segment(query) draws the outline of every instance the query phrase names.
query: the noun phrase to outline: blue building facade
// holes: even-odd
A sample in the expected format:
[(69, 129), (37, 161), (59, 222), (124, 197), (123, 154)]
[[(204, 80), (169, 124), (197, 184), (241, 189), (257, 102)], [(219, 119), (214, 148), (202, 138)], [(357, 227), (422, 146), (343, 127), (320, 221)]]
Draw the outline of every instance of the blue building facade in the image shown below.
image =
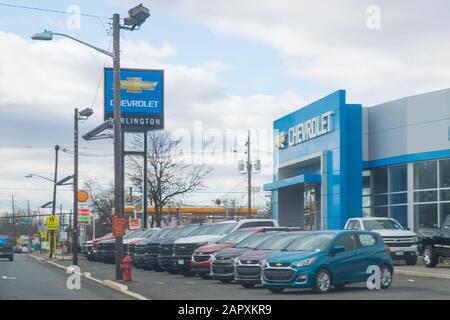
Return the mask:
[[(275, 147), (273, 163), (274, 167), (273, 182), (265, 185), (264, 190), (272, 192), (272, 215), (281, 225), (300, 226), (307, 230), (338, 229), (343, 227), (349, 218), (365, 216), (387, 216), (395, 218), (406, 227), (414, 228), (439, 224), (450, 210), (450, 158), (449, 130), (450, 124), (450, 90), (444, 90), (401, 99), (368, 108), (361, 105), (347, 103), (346, 90), (338, 90), (273, 122)], [(423, 131), (417, 136), (417, 130), (426, 130), (428, 137), (424, 139)], [(430, 175), (437, 178), (429, 183), (425, 181)], [(448, 174), (448, 185), (444, 181)], [(434, 191), (433, 195), (425, 191)]]

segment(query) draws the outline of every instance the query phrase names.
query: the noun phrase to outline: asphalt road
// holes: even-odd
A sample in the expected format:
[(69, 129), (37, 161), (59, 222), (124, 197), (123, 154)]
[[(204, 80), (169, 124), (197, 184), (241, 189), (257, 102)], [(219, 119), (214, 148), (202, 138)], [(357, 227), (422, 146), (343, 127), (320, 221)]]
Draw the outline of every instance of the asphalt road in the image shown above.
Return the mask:
[[(330, 293), (322, 295), (313, 294), (310, 290), (305, 289), (299, 290), (287, 290), (281, 294), (273, 294), (260, 286), (253, 289), (247, 289), (237, 284), (223, 284), (218, 281), (201, 279), (197, 277), (185, 277), (181, 275), (173, 275), (163, 272), (146, 271), (139, 269), (133, 269), (133, 283), (127, 283), (130, 290), (138, 293), (148, 298), (159, 300), (163, 299), (184, 300), (207, 300), (211, 299), (226, 300), (289, 300), (293, 299), (304, 300), (326, 299), (337, 300), (350, 300), (354, 299), (375, 300), (381, 299), (392, 300), (402, 299), (407, 300), (438, 299), (450, 300), (450, 280), (445, 280), (433, 278), (415, 277), (400, 275), (395, 275), (392, 286), (386, 290), (370, 290), (363, 284), (352, 284), (341, 289), (333, 289)], [(93, 276), (102, 279), (114, 279), (114, 265), (97, 262), (91, 262), (84, 260), (80, 260), (81, 271), (91, 272)]]
[(4, 259), (0, 259), (0, 300), (75, 300), (79, 299), (84, 300), (127, 300), (131, 298), (120, 293), (91, 281), (87, 279), (81, 278), (81, 290), (67, 290), (66, 283), (68, 276), (63, 270), (50, 265), (45, 262), (39, 261), (27, 255), (16, 254), (14, 262)]

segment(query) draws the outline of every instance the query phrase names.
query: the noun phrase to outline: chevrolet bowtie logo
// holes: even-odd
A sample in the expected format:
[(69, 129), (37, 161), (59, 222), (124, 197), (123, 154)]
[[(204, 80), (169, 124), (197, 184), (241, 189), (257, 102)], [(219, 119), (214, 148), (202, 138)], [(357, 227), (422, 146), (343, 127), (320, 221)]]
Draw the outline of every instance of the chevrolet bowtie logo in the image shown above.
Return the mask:
[(127, 80), (121, 80), (120, 83), (121, 89), (123, 89), (127, 91), (127, 93), (140, 93), (144, 90), (154, 91), (158, 83), (159, 82), (147, 81), (143, 81), (142, 78), (138, 77), (127, 77)]
[(275, 143), (276, 148), (281, 149), (285, 149), (286, 147), (287, 140), (287, 136), (285, 132), (281, 132), (275, 139), (276, 140)]
[(275, 266), (280, 267), (284, 264), (281, 263), (279, 262), (275, 264)]

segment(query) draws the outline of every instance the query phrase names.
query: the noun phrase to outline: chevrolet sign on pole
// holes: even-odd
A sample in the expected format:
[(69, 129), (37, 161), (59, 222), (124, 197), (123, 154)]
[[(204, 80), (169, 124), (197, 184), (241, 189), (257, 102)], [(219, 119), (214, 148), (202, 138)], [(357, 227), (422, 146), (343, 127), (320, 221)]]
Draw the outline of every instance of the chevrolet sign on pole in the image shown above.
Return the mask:
[[(121, 117), (123, 130), (127, 132), (141, 132), (153, 130), (160, 130), (164, 128), (164, 74), (163, 70), (126, 69), (121, 69), (120, 81), (121, 93), (121, 98), (120, 102), (121, 108)], [(105, 120), (112, 119), (114, 110), (113, 85), (113, 70), (110, 68), (105, 68), (104, 75), (105, 90), (104, 95), (105, 98), (104, 115)]]

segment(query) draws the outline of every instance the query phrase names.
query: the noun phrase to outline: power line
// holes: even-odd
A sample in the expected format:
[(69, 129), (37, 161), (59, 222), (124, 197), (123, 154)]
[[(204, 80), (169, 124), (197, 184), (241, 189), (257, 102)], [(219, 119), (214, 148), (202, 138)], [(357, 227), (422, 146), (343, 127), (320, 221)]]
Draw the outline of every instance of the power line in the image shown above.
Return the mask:
[(69, 15), (77, 15), (94, 18), (110, 19), (112, 18), (92, 14), (69, 12), (53, 9), (34, 7), (26, 6), (22, 5), (18, 5), (6, 3), (0, 3), (0, 6), (17, 8), (20, 9), (26, 9), (30, 10), (46, 12), (62, 14)]

